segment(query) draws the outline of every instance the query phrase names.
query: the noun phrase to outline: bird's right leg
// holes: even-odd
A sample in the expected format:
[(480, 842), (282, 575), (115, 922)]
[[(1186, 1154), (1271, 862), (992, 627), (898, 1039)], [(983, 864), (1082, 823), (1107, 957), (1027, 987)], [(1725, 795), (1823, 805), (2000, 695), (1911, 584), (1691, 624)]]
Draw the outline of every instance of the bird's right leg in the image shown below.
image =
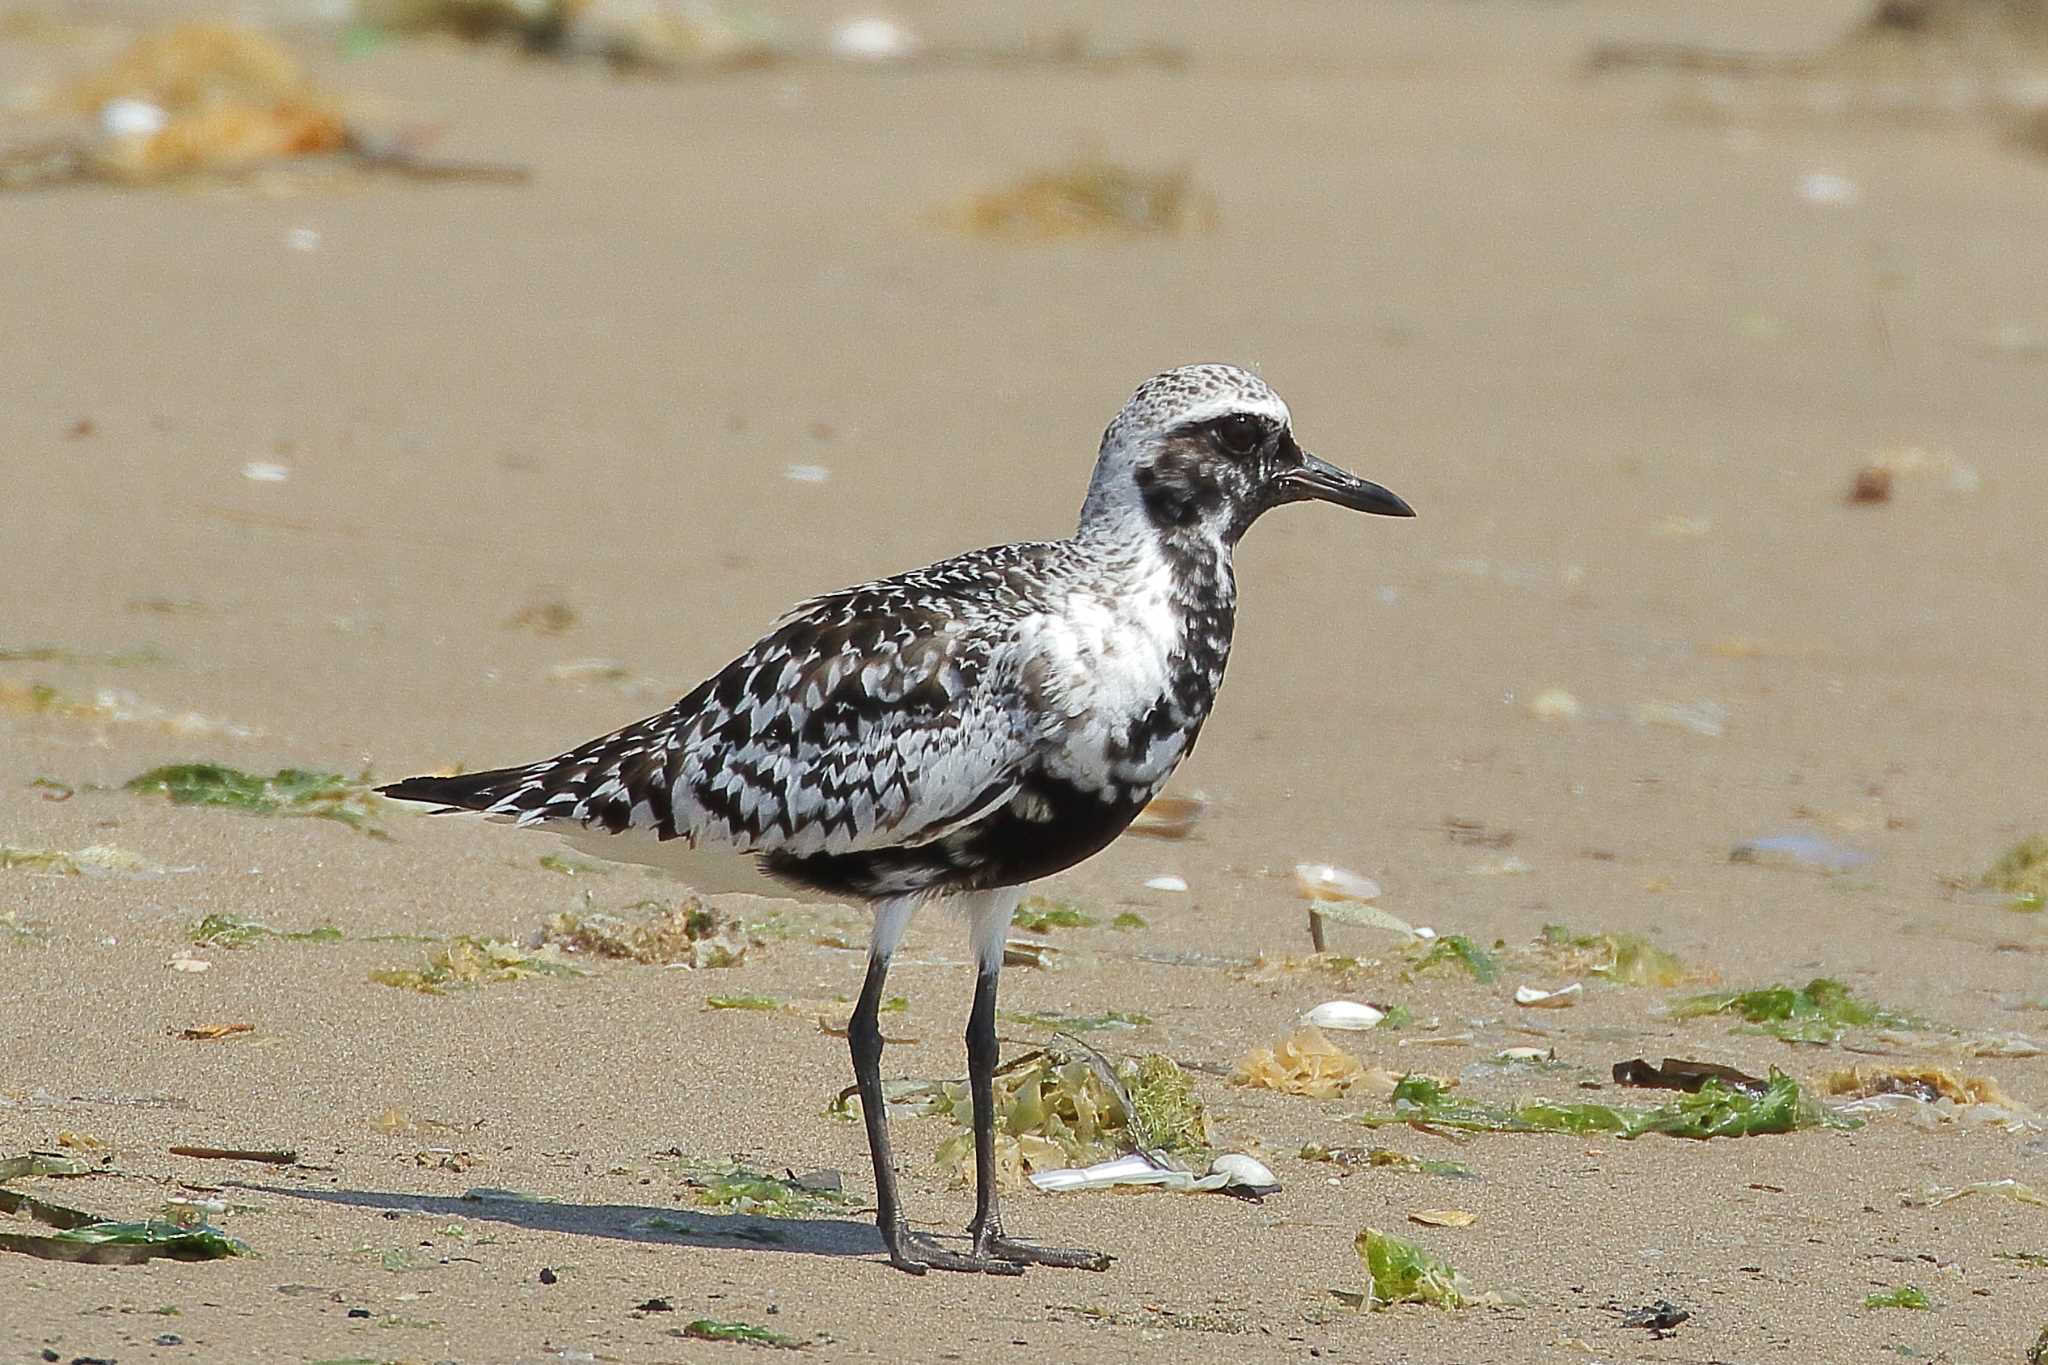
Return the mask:
[(901, 1207), (891, 1149), (880, 1071), (883, 1040), (878, 1019), (889, 963), (917, 905), (910, 898), (894, 898), (877, 904), (866, 979), (848, 1026), (849, 1046), (874, 1168), (878, 1225), (893, 1266), (918, 1275), (929, 1269), (1020, 1274), (1021, 1269), (943, 1248), (929, 1238), (910, 1233)]

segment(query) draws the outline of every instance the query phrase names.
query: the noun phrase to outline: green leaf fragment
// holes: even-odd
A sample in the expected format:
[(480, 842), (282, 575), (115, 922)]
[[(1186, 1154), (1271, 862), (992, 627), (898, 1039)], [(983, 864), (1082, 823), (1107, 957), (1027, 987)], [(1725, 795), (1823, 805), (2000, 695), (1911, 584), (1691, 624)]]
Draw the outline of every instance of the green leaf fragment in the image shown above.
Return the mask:
[(1463, 935), (1452, 934), (1440, 937), (1416, 964), (1415, 971), (1422, 972), (1453, 965), (1462, 968), (1481, 984), (1491, 983), (1498, 976), (1499, 966), (1495, 957)]
[(1662, 1105), (1646, 1107), (1536, 1100), (1510, 1106), (1453, 1098), (1440, 1083), (1424, 1075), (1405, 1076), (1393, 1091), (1391, 1112), (1358, 1116), (1367, 1127), (1415, 1123), (1463, 1131), (1584, 1135), (1605, 1132), (1628, 1140), (1652, 1133), (1700, 1139), (1778, 1134), (1819, 1126), (1852, 1127), (1861, 1123), (1828, 1115), (1792, 1078), (1773, 1068), (1764, 1094), (1749, 1096), (1710, 1079), (1699, 1091)]
[(344, 935), (337, 926), (321, 925), (305, 931), (281, 931), (254, 919), (232, 914), (212, 914), (204, 917), (192, 929), (194, 943), (231, 949), (246, 948), (261, 940), (273, 938), (286, 941), (331, 942), (343, 940)]
[(795, 1339), (763, 1327), (742, 1322), (731, 1322), (697, 1318), (680, 1329), (684, 1337), (708, 1341), (735, 1342), (781, 1348), (796, 1348), (799, 1344)]
[(371, 820), (376, 798), (364, 783), (351, 782), (336, 774), (286, 768), (267, 778), (212, 762), (162, 765), (124, 783), (124, 791), (167, 796), (173, 804), (226, 807), (257, 815), (315, 817), (335, 820), (367, 834), (382, 836)]
[(507, 941), (463, 935), (452, 939), (429, 955), (424, 967), (416, 969), (385, 969), (370, 972), (372, 982), (433, 995), (444, 994), (449, 987), (469, 987), (541, 976), (570, 978), (588, 975), (590, 970), (566, 959), (553, 942), (532, 950)]
[(1856, 998), (1842, 981), (1818, 977), (1802, 987), (1772, 986), (1741, 992), (1717, 992), (1687, 997), (1672, 1004), (1671, 1017), (1681, 1019), (1721, 1014), (1735, 1014), (1755, 1026), (1757, 1031), (1792, 1042), (1833, 1043), (1853, 1028), (1918, 1028), (1923, 1022)]
[(1015, 927), (1029, 933), (1043, 934), (1055, 928), (1080, 928), (1091, 927), (1097, 923), (1096, 919), (1082, 911), (1076, 903), (1069, 901), (1055, 901), (1041, 896), (1028, 896), (1013, 911), (1012, 922)]
[(1367, 1280), (1366, 1309), (1376, 1311), (1401, 1303), (1417, 1303), (1444, 1308), (1462, 1307), (1472, 1294), (1468, 1283), (1449, 1263), (1430, 1254), (1418, 1244), (1368, 1227), (1358, 1234), (1353, 1244), (1364, 1266)]
[(854, 1201), (842, 1190), (814, 1187), (794, 1179), (774, 1176), (736, 1163), (684, 1166), (680, 1173), (696, 1205), (728, 1213), (797, 1217), (840, 1210)]
[(1887, 1308), (1930, 1310), (1932, 1305), (1926, 1293), (1918, 1287), (1910, 1285), (1902, 1285), (1888, 1291), (1871, 1293), (1865, 1297), (1863, 1306), (1868, 1309)]
[(1127, 911), (1118, 914), (1110, 921), (1110, 928), (1119, 931), (1145, 930), (1149, 927), (1148, 921), (1142, 916), (1134, 912)]
[(707, 1009), (721, 1010), (773, 1011), (780, 1008), (781, 1002), (778, 997), (762, 994), (726, 994), (709, 996), (706, 1000)]
[(2032, 896), (2036, 909), (2048, 892), (2048, 833), (2024, 839), (2001, 854), (1984, 874), (1981, 882), (1985, 887), (2024, 897)]

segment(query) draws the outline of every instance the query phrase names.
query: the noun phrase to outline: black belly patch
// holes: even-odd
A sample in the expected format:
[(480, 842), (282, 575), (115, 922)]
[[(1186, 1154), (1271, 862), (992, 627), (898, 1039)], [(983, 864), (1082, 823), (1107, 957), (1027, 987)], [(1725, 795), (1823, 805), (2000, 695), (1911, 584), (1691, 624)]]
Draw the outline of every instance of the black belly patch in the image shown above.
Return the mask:
[(771, 852), (763, 856), (762, 865), (773, 876), (822, 893), (862, 898), (896, 894), (945, 894), (1017, 885), (1055, 874), (1094, 855), (1120, 835), (1143, 806), (1145, 801), (1111, 802), (1064, 782), (1040, 777), (1028, 782), (1013, 800), (984, 821), (927, 845), (891, 847), (853, 853), (800, 856)]

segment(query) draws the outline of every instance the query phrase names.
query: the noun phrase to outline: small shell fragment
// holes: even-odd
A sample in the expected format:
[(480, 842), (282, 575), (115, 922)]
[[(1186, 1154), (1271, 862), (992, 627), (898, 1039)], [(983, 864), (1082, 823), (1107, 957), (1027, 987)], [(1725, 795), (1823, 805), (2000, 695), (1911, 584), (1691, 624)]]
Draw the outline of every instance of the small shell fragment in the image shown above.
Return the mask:
[(1583, 987), (1581, 983), (1574, 982), (1553, 992), (1529, 986), (1518, 986), (1513, 997), (1516, 1005), (1534, 1008), (1565, 1008), (1576, 1004)]
[(1523, 1047), (1506, 1048), (1496, 1054), (1496, 1060), (1506, 1063), (1535, 1063), (1555, 1060), (1555, 1048)]
[(1208, 801), (1200, 795), (1184, 796), (1163, 796), (1155, 798), (1143, 808), (1128, 827), (1128, 833), (1168, 839), (1182, 839), (1188, 837), (1207, 810)]
[(1312, 901), (1352, 901), (1366, 903), (1376, 900), (1382, 893), (1380, 886), (1369, 878), (1329, 864), (1299, 864), (1295, 870), (1297, 886), (1303, 895)]
[(1582, 712), (1582, 705), (1572, 693), (1562, 688), (1551, 688), (1540, 692), (1528, 702), (1527, 708), (1531, 714), (1541, 719), (1569, 720), (1578, 718)]
[(1408, 1214), (1409, 1221), (1425, 1226), (1455, 1228), (1467, 1227), (1477, 1221), (1477, 1215), (1469, 1211), (1454, 1209), (1416, 1209)]
[(1331, 1000), (1318, 1005), (1302, 1015), (1303, 1022), (1322, 1028), (1341, 1030), (1369, 1030), (1379, 1025), (1385, 1017), (1385, 1012), (1369, 1004), (1346, 1000)]
[(210, 969), (210, 962), (204, 959), (181, 955), (170, 960), (167, 965), (174, 970), (187, 973), (203, 973)]
[(1165, 892), (1183, 893), (1189, 890), (1187, 881), (1180, 876), (1167, 874), (1150, 878), (1144, 884), (1147, 889)]
[(1214, 1159), (1208, 1171), (1208, 1177), (1224, 1176), (1223, 1188), (1248, 1188), (1256, 1190), (1277, 1191), (1280, 1187), (1276, 1176), (1266, 1165), (1246, 1153), (1224, 1153)]

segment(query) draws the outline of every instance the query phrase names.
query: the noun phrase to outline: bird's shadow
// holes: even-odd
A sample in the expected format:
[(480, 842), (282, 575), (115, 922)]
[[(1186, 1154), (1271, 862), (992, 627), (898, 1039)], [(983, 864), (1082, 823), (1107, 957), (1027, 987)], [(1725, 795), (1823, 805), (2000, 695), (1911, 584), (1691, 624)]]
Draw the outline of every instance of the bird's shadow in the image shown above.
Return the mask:
[(660, 1206), (572, 1203), (520, 1198), (479, 1199), (351, 1189), (312, 1189), (231, 1181), (232, 1187), (257, 1193), (364, 1209), (504, 1224), (529, 1230), (661, 1245), (849, 1257), (885, 1255), (883, 1240), (874, 1224), (838, 1218), (783, 1218), (744, 1214), (719, 1214)]

